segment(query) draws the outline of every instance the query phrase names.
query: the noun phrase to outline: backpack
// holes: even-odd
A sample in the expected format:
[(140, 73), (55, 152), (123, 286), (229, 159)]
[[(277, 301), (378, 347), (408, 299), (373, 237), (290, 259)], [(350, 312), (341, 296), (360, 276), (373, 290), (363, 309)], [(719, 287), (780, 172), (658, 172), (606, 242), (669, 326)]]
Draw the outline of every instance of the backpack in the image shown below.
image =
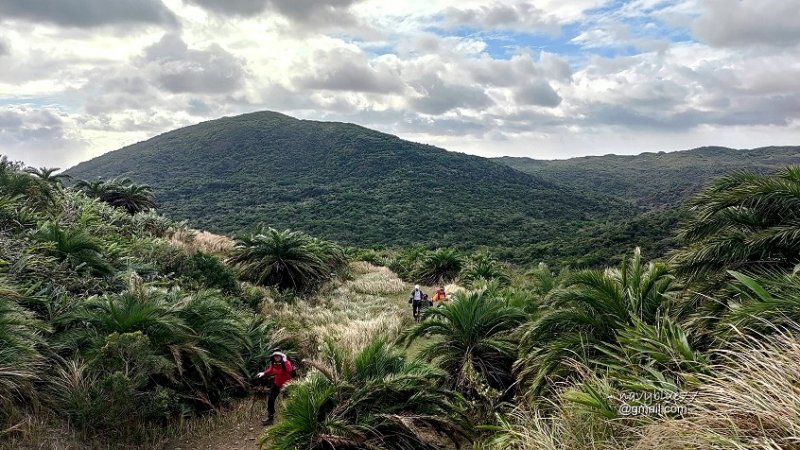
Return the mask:
[(292, 365), (292, 369), (290, 373), (290, 374), (292, 378), (296, 378), (297, 377), (297, 373), (296, 366), (295, 362), (290, 359), (287, 354), (286, 360)]

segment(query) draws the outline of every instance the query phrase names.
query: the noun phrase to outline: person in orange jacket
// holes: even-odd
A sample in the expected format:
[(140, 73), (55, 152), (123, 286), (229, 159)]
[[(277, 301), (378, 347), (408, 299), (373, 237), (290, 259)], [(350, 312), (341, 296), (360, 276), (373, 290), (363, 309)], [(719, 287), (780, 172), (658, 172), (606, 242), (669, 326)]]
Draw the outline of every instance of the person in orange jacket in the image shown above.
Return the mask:
[(447, 300), (447, 298), (444, 287), (440, 286), (436, 291), (432, 299), (434, 303), (442, 302), (446, 300)]
[(270, 363), (264, 371), (257, 374), (258, 379), (265, 376), (273, 376), (274, 380), (271, 387), (268, 399), (267, 412), (267, 417), (261, 421), (263, 425), (269, 425), (273, 423), (275, 412), (275, 402), (281, 391), (284, 385), (293, 379), (295, 374), (294, 367), (285, 354), (279, 351), (275, 351), (271, 354)]

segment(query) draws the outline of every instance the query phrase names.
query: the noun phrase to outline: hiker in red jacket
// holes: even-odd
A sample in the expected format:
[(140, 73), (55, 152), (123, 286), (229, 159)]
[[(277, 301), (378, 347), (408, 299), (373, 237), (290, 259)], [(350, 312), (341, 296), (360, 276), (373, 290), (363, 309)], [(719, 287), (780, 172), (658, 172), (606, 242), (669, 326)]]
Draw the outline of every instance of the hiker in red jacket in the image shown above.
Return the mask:
[(275, 411), (275, 402), (284, 385), (293, 379), (295, 373), (291, 361), (287, 358), (285, 354), (279, 351), (276, 351), (271, 354), (271, 360), (269, 365), (264, 371), (257, 374), (258, 379), (264, 376), (273, 376), (274, 380), (271, 387), (268, 399), (267, 416), (262, 422), (265, 426), (273, 423)]

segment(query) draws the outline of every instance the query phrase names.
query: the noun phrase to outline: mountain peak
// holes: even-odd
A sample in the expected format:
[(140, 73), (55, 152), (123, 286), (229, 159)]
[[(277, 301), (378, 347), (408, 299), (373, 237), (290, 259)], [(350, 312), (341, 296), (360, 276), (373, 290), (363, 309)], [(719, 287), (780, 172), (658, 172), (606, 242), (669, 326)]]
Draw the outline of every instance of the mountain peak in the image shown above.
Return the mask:
[(126, 176), (153, 187), (164, 212), (178, 219), (186, 219), (196, 226), (224, 232), (241, 232), (261, 222), (279, 228), (301, 229), (315, 235), (354, 245), (443, 245), (503, 247), (512, 244), (532, 244), (546, 238), (576, 230), (584, 222), (614, 214), (626, 208), (621, 202), (578, 194), (537, 177), (485, 159), (412, 142), (353, 124), (304, 120), (266, 111), (222, 118), (175, 130), (84, 162), (67, 172), (75, 178)]

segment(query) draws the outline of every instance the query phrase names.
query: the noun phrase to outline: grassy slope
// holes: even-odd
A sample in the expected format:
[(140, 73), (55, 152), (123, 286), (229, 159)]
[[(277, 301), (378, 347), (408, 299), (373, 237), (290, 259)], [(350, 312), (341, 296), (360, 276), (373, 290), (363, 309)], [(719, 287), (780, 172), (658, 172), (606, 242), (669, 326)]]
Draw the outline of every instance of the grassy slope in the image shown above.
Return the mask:
[(75, 178), (126, 176), (153, 186), (163, 212), (178, 219), (188, 219), (196, 227), (229, 233), (241, 231), (261, 222), (280, 228), (290, 227), (345, 244), (364, 246), (405, 246), (412, 245), (473, 247), (513, 247), (571, 235), (599, 218), (620, 217), (631, 209), (622, 202), (588, 193), (577, 195), (571, 190), (487, 160), (411, 142), (351, 124), (304, 121), (275, 113), (261, 112), (212, 121), (173, 131), (80, 164), (67, 172)]

